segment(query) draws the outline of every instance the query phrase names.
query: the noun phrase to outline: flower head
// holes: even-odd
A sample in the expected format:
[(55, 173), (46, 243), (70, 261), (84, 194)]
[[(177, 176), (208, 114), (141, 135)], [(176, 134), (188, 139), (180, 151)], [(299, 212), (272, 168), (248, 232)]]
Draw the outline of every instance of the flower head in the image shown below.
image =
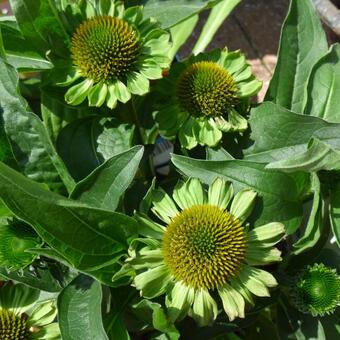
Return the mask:
[[(125, 103), (131, 98), (131, 94), (144, 95), (149, 91), (149, 80), (161, 78), (163, 69), (169, 66), (168, 52), (170, 47), (169, 34), (165, 31), (159, 28), (158, 24), (152, 19), (144, 19), (141, 7), (131, 7), (125, 10), (122, 2), (112, 2), (106, 11), (101, 7), (85, 11), (90, 13), (76, 29), (72, 35), (70, 51), (73, 65), (67, 75), (66, 80), (58, 84), (62, 86), (72, 85), (65, 94), (66, 101), (72, 105), (78, 105), (88, 97), (90, 106), (100, 106), (105, 103), (110, 108), (114, 108), (118, 101)], [(91, 6), (90, 2), (87, 6)]]
[(38, 302), (40, 293), (38, 290), (26, 286), (22, 284), (12, 284), (8, 282), (0, 288), (0, 339), (23, 340), (36, 340), (41, 339), (52, 340), (56, 340), (61, 338), (58, 324), (53, 322), (57, 314), (57, 310), (53, 300), (47, 300)]
[(198, 144), (211, 146), (215, 146), (222, 138), (222, 132), (233, 131), (244, 131), (247, 127), (247, 120), (241, 115), (245, 100), (254, 95), (260, 90), (262, 83), (254, 78), (251, 72), (250, 66), (246, 63), (244, 55), (238, 51), (229, 52), (225, 49), (193, 57), (182, 63), (177, 63), (171, 68), (169, 76), (161, 81), (158, 91), (167, 97), (167, 100), (163, 100), (156, 115), (162, 135), (168, 138), (174, 138), (177, 133), (182, 147), (190, 149)]
[[(133, 243), (128, 262), (133, 266), (137, 273), (134, 279), (134, 284), (144, 297), (151, 298), (165, 294), (169, 312), (173, 320), (188, 314), (195, 318), (200, 325), (209, 325), (217, 317), (217, 304), (211, 293), (215, 292), (220, 296), (224, 309), (230, 320), (239, 317), (244, 317), (245, 301), (252, 303), (251, 293), (258, 296), (269, 296), (268, 287), (273, 287), (277, 285), (275, 278), (269, 273), (253, 266), (262, 265), (281, 260), (280, 251), (273, 247), (284, 235), (284, 226), (280, 223), (271, 223), (248, 231), (244, 223), (251, 212), (255, 201), (256, 193), (249, 189), (240, 190), (233, 199), (233, 186), (218, 177), (210, 186), (207, 193), (198, 179), (189, 179), (186, 183), (180, 182), (175, 188), (172, 198), (160, 189), (153, 194), (153, 213), (168, 226), (165, 227), (143, 217), (139, 217), (142, 235), (149, 237)], [(140, 241), (144, 246), (139, 246)]]
[(336, 270), (325, 266), (322, 264), (315, 264), (312, 266), (308, 266), (298, 275), (296, 277), (292, 286), (292, 296), (294, 300), (294, 303), (299, 310), (304, 313), (308, 313), (314, 316), (321, 316), (332, 313), (340, 303), (340, 278), (337, 274)]

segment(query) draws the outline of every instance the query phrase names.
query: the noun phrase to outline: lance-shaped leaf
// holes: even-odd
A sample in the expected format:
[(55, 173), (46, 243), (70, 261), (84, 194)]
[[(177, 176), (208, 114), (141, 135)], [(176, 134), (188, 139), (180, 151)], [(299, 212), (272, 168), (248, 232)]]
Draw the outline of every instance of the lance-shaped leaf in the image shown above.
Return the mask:
[(30, 111), (27, 103), (20, 95), (18, 88), (18, 75), (14, 68), (0, 58), (0, 117), (6, 134), (11, 145), (20, 169), (29, 177), (33, 178), (37, 181), (48, 184), (51, 189), (59, 189), (63, 182), (70, 192), (75, 184), (73, 180), (70, 176), (64, 164), (58, 156), (54, 147), (42, 122), (37, 115)]
[(336, 44), (331, 47), (330, 51), (315, 64), (312, 71), (308, 84), (308, 96), (306, 105), (304, 109), (305, 114), (319, 117), (329, 122), (340, 123), (339, 97), (340, 89), (340, 45)]
[(102, 291), (101, 284), (91, 278), (84, 275), (80, 275), (67, 286), (60, 294), (58, 298), (58, 318), (60, 330), (63, 339), (102, 340), (109, 340), (103, 326), (101, 307), (102, 297)]
[(306, 188), (306, 176), (299, 174), (292, 176), (281, 172), (266, 170), (264, 164), (257, 163), (240, 160), (211, 161), (203, 160), (198, 160), (176, 155), (173, 155), (172, 161), (177, 168), (187, 176), (198, 178), (205, 183), (211, 184), (216, 177), (222, 177), (232, 182), (237, 190), (244, 188), (250, 188), (256, 191), (262, 200), (262, 202), (258, 202), (258, 208), (259, 219), (256, 220), (256, 225), (268, 223), (273, 221), (273, 216), (276, 221), (284, 223), (288, 234), (293, 233), (299, 226), (302, 214), (302, 206), (301, 195)]
[[(251, 137), (255, 142), (253, 146), (246, 151), (246, 159), (259, 162), (268, 163), (285, 160), (297, 156), (302, 157), (303, 153), (307, 151), (310, 140), (314, 138), (328, 145), (328, 147), (335, 150), (340, 149), (340, 124), (336, 123), (329, 123), (320, 118), (294, 113), (274, 103), (265, 103), (252, 110), (250, 120), (250, 124), (252, 131)], [(320, 143), (317, 142), (310, 147), (321, 149)], [(323, 159), (323, 150), (321, 150), (319, 159), (321, 166)], [(308, 165), (311, 169), (313, 164)]]
[(143, 146), (136, 146), (128, 151), (127, 151), (114, 156), (96, 169), (87, 177), (85, 179), (78, 183), (71, 195), (71, 198), (76, 199), (96, 207), (114, 211), (117, 207), (121, 196), (131, 183), (138, 169), (139, 164), (143, 154)]
[(95, 208), (77, 201), (70, 200), (46, 190), (36, 183), (0, 162), (0, 197), (9, 209), (20, 219), (31, 225), (43, 240), (74, 267), (82, 271), (92, 271), (113, 264), (118, 260), (128, 245), (128, 241), (136, 232), (137, 228), (135, 220), (122, 214)]
[(287, 17), (283, 25), (278, 56), (278, 62), (266, 96), (266, 100), (275, 102), (295, 112), (302, 113), (307, 97), (306, 91), (307, 85), (307, 81), (313, 66), (327, 51), (328, 47), (326, 37), (320, 21), (313, 7), (311, 0), (292, 0)]

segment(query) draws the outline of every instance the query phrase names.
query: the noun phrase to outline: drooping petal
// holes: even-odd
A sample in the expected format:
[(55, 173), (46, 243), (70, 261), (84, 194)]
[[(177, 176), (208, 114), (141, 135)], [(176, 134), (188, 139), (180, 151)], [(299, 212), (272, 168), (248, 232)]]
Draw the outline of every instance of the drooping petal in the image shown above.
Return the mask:
[(255, 242), (258, 246), (263, 247), (270, 247), (274, 245), (278, 242), (284, 237), (285, 233), (285, 228), (283, 224), (278, 222), (273, 222), (262, 226), (257, 227), (252, 230), (248, 232), (248, 241), (251, 242)]
[(240, 293), (229, 285), (225, 283), (225, 285), (219, 288), (218, 287), (218, 292), (222, 300), (224, 310), (228, 316), (230, 321), (232, 321), (237, 317), (244, 318), (244, 313), (245, 303), (244, 299)]
[(196, 120), (196, 124), (194, 126), (194, 133), (196, 137), (196, 138), (201, 145), (206, 145), (210, 147), (212, 147), (216, 146), (221, 139), (222, 137), (222, 132), (218, 129), (214, 120), (200, 119), (201, 120)]
[(270, 264), (270, 263), (282, 261), (281, 255), (281, 251), (280, 251), (276, 248), (272, 248), (268, 249), (254, 246), (252, 246), (247, 249), (245, 261), (249, 264), (252, 265), (263, 265)]
[(107, 99), (106, 97), (107, 105), (110, 109), (114, 109), (117, 105), (117, 98), (115, 92), (115, 86), (114, 84), (110, 84), (109, 86), (108, 84)]
[(228, 116), (228, 122), (230, 123), (231, 127), (230, 126), (230, 131), (240, 131), (240, 132), (244, 131), (248, 128), (248, 124), (247, 120), (236, 111), (237, 110), (231, 109)]
[(105, 101), (107, 96), (108, 88), (106, 84), (104, 83), (98, 83), (92, 87), (88, 94), (89, 106), (93, 106), (100, 107)]
[(34, 309), (33, 313), (28, 317), (27, 323), (29, 327), (36, 326), (38, 327), (47, 325), (53, 322), (57, 314), (57, 309), (54, 301), (52, 300), (48, 300), (38, 304)]
[(251, 293), (243, 284), (240, 279), (236, 276), (230, 280), (230, 284), (234, 290), (235, 290), (241, 294), (244, 300), (248, 302), (249, 304), (254, 305), (254, 302), (253, 297)]
[(159, 189), (154, 191), (153, 198), (153, 207), (151, 210), (162, 220), (167, 223), (170, 223), (171, 219), (172, 218), (176, 216), (179, 212), (173, 201), (169, 196), (170, 195), (166, 194), (164, 190)]
[(128, 102), (131, 98), (131, 94), (124, 83), (119, 80), (116, 80), (114, 84), (115, 85), (114, 92), (114, 93), (116, 97), (120, 102), (124, 103)]
[(204, 326), (211, 325), (217, 316), (218, 310), (217, 305), (215, 301), (206, 289), (200, 289), (195, 291), (195, 295), (192, 312), (192, 316), (200, 326)]
[(81, 82), (69, 88), (65, 95), (65, 99), (68, 104), (73, 105), (78, 105), (80, 104), (84, 101), (88, 94), (93, 84), (93, 80), (87, 79), (86, 79)]
[(270, 296), (269, 292), (265, 284), (254, 276), (253, 276), (249, 266), (244, 266), (241, 270), (239, 274), (239, 277), (241, 281), (251, 293), (252, 292), (254, 295), (262, 297), (266, 297)]
[(143, 95), (149, 92), (149, 80), (142, 74), (137, 72), (133, 72), (127, 76), (127, 87), (129, 91), (133, 94), (139, 95)]
[(197, 122), (191, 117), (190, 116), (179, 130), (178, 136), (182, 147), (183, 147), (190, 150), (196, 146), (197, 146), (198, 142), (194, 134), (193, 128)]
[(257, 80), (254, 76), (253, 78), (250, 82), (249, 80), (242, 82), (238, 83), (239, 88), (238, 92), (238, 96), (241, 98), (250, 97), (258, 93), (259, 91), (262, 87), (262, 81)]
[(136, 214), (135, 217), (138, 223), (138, 234), (147, 237), (151, 237), (157, 239), (162, 239), (164, 233), (165, 227), (161, 226), (160, 224), (156, 223), (148, 218), (148, 217)]
[(195, 295), (195, 290), (185, 285), (180, 282), (176, 282), (171, 292), (171, 298), (167, 304), (169, 315), (171, 320), (174, 321), (181, 315), (185, 315), (193, 304)]
[(208, 197), (208, 202), (209, 204), (218, 206), (223, 209), (226, 209), (230, 201), (233, 196), (233, 188), (232, 184), (227, 182), (221, 178), (216, 178), (213, 183), (209, 186)]
[(137, 275), (134, 279), (134, 283), (137, 289), (141, 291), (142, 296), (149, 298), (153, 298), (162, 294), (165, 292), (172, 279), (170, 274), (166, 265), (162, 265), (157, 267), (156, 267)]
[(230, 212), (242, 223), (246, 220), (251, 213), (254, 205), (257, 194), (256, 192), (250, 189), (244, 189), (240, 191), (239, 191), (234, 198), (231, 205)]
[(248, 266), (247, 265), (247, 270), (249, 274), (250, 275), (256, 279), (260, 281), (268, 287), (276, 287), (278, 284), (274, 276), (268, 272), (264, 270), (261, 269)]

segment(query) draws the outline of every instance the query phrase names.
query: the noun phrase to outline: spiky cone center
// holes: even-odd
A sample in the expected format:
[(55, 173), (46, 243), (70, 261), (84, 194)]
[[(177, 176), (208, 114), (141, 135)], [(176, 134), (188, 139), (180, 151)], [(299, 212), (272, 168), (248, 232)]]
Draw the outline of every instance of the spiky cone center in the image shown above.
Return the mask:
[(225, 116), (231, 108), (237, 104), (238, 100), (236, 94), (237, 89), (235, 81), (228, 71), (216, 63), (211, 61), (201, 61), (190, 65), (180, 75), (177, 85), (177, 97), (182, 108), (194, 116), (206, 116), (210, 117)]
[(336, 272), (329, 268), (322, 266), (315, 266), (313, 267), (308, 267), (300, 277), (298, 278), (294, 289), (297, 300), (296, 302), (297, 306), (301, 311), (310, 313), (314, 315), (321, 315), (332, 312), (340, 302), (340, 279), (336, 273)]
[(172, 221), (168, 226), (164, 234), (162, 248), (164, 260), (173, 276), (178, 280), (190, 287), (197, 289), (201, 288), (210, 289), (216, 288), (224, 284), (238, 272), (244, 260), (246, 248), (245, 233), (243, 227), (239, 221), (227, 211), (215, 206), (206, 204), (204, 205), (196, 205), (181, 211)]
[(27, 319), (26, 315), (17, 316), (16, 314), (11, 311), (4, 309), (0, 309), (0, 340), (28, 340), (30, 333), (27, 324)]
[(96, 16), (85, 21), (78, 27), (73, 35), (71, 50), (73, 62), (80, 71), (84, 77), (94, 80), (95, 82), (104, 81), (108, 81), (118, 79), (122, 80), (130, 71), (134, 69), (135, 63), (139, 54), (139, 41), (137, 33), (127, 22), (120, 18), (109, 16)]

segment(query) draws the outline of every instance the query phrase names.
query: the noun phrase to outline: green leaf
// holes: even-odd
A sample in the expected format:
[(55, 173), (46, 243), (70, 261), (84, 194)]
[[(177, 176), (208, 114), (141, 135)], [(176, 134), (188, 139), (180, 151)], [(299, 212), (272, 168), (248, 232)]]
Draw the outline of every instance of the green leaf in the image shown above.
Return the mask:
[(114, 211), (117, 207), (121, 196), (131, 183), (138, 169), (139, 164), (143, 155), (143, 146), (136, 146), (128, 151), (127, 151), (114, 156), (96, 169), (87, 177), (85, 179), (78, 183), (71, 195), (71, 198), (87, 203), (95, 207)]
[(316, 172), (322, 170), (331, 170), (340, 169), (340, 149), (335, 150), (328, 145), (313, 137), (308, 145), (307, 151), (298, 154), (290, 158), (279, 161), (273, 162), (267, 165), (267, 169), (276, 169), (287, 172), (302, 171)]
[(191, 177), (195, 177), (210, 185), (216, 177), (221, 177), (232, 182), (237, 191), (244, 188), (250, 188), (256, 191), (262, 199), (261, 204), (258, 204), (258, 211), (259, 217), (256, 222), (256, 226), (274, 221), (281, 222), (285, 225), (288, 235), (292, 233), (298, 228), (301, 221), (302, 213), (302, 207), (301, 194), (305, 189), (307, 178), (301, 174), (293, 176), (279, 172), (266, 170), (264, 164), (257, 163), (240, 160), (211, 161), (203, 160), (198, 160), (176, 155), (174, 155), (171, 160), (177, 168), (187, 176)]
[(330, 196), (330, 216), (332, 229), (338, 245), (340, 248), (340, 183), (334, 183), (332, 189), (331, 187)]
[(323, 203), (321, 198), (320, 187), (320, 182), (316, 174), (312, 174), (312, 190), (314, 193), (312, 207), (309, 215), (307, 224), (302, 236), (298, 241), (293, 244), (294, 249), (292, 254), (297, 255), (301, 253), (314, 247), (319, 240), (324, 230), (323, 209)]
[(54, 65), (44, 57), (35, 51), (31, 43), (23, 39), (21, 32), (11, 27), (4, 25), (0, 22), (2, 32), (5, 51), (6, 57), (9, 63), (17, 69), (24, 70), (42, 70), (51, 69)]
[(59, 292), (71, 282), (78, 274), (76, 271), (64, 265), (48, 259), (40, 258), (28, 267), (23, 269), (20, 269), (16, 271), (11, 271), (5, 268), (0, 267), (0, 274), (9, 280), (20, 282), (37, 289), (50, 292)]
[[(144, 5), (144, 15), (147, 17), (153, 17), (158, 20), (161, 24), (163, 28), (167, 28), (172, 26), (197, 13), (203, 9), (209, 4), (209, 0), (144, 0), (137, 3)], [(135, 1), (130, 2), (135, 5), (136, 1)]]
[(9, 209), (20, 219), (31, 225), (42, 239), (52, 248), (56, 251), (74, 267), (82, 271), (93, 271), (116, 263), (128, 245), (129, 238), (136, 234), (137, 226), (135, 220), (125, 215), (91, 207), (85, 204), (68, 199), (43, 189), (42, 187), (0, 162), (0, 197)]
[(198, 15), (193, 15), (187, 19), (177, 24), (170, 29), (172, 44), (172, 46), (169, 53), (169, 59), (173, 59), (181, 47), (185, 43), (192, 33), (198, 21), (199, 17)]
[(336, 149), (340, 149), (340, 136), (339, 134), (340, 124), (330, 123), (316, 117), (299, 114), (294, 113), (274, 103), (265, 103), (252, 110), (250, 120), (250, 124), (252, 132), (251, 137), (256, 143), (246, 151), (246, 159), (252, 161), (268, 163), (279, 161), (291, 158), (306, 152), (310, 138), (315, 138), (326, 143), (330, 147)]
[(308, 93), (307, 102), (304, 111), (305, 114), (319, 117), (329, 122), (340, 123), (339, 101), (338, 96), (340, 89), (340, 45), (338, 44), (332, 46), (328, 53), (323, 57), (314, 65), (308, 84)]
[(33, 262), (36, 257), (36, 255), (25, 251), (31, 248), (37, 248), (42, 245), (42, 241), (31, 228), (26, 225), (22, 223), (11, 223), (0, 225), (0, 262), (1, 266), (6, 268), (10, 270), (17, 270), (25, 267)]
[(80, 275), (67, 286), (60, 294), (58, 298), (58, 318), (61, 334), (64, 339), (101, 340), (108, 340), (108, 338), (103, 327), (101, 307), (102, 297), (102, 289), (100, 283), (84, 275)]
[(74, 186), (74, 182), (67, 171), (65, 165), (58, 156), (42, 122), (29, 108), (27, 103), (20, 95), (18, 91), (18, 75), (12, 66), (0, 59), (0, 72), (1, 76), (0, 83), (0, 95), (1, 101), (0, 112), (5, 132), (12, 146), (15, 157), (21, 170), (29, 177), (33, 178), (37, 181), (48, 184), (51, 189), (59, 189), (63, 183), (70, 192)]
[(302, 113), (307, 97), (306, 89), (307, 87), (307, 80), (314, 64), (326, 53), (328, 48), (326, 37), (319, 18), (316, 14), (311, 0), (292, 0), (290, 6), (289, 11), (282, 28), (281, 39), (278, 55), (278, 62), (265, 99), (268, 101), (273, 101), (295, 112)]
[(11, 8), (16, 18), (19, 27), (25, 40), (33, 46), (43, 57), (49, 48), (52, 48), (62, 56), (65, 51), (64, 40), (68, 40), (68, 36), (65, 31), (64, 27), (53, 2), (49, 0), (10, 0)]
[(239, 4), (241, 0), (222, 0), (214, 7), (212, 9), (207, 20), (204, 25), (201, 33), (192, 51), (192, 53), (196, 55), (200, 53), (205, 51), (206, 48), (212, 40), (220, 27), (236, 6)]
[(113, 118), (88, 117), (83, 119), (76, 120), (61, 130), (57, 140), (57, 147), (58, 151), (68, 168), (73, 177), (78, 181), (83, 179), (91, 173), (96, 168), (105, 161), (118, 154), (129, 149), (132, 145), (132, 141), (134, 133), (134, 127), (128, 124), (120, 124)]

